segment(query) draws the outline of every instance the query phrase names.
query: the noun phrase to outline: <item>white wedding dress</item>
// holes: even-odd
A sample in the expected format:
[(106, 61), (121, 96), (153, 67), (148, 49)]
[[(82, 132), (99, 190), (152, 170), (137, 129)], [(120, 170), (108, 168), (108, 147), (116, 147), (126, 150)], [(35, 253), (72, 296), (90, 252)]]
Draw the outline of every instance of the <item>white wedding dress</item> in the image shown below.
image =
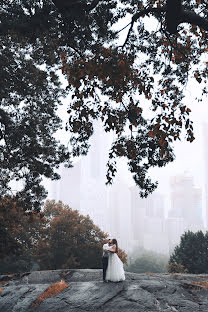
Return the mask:
[(125, 279), (125, 275), (123, 267), (123, 263), (122, 262), (118, 256), (117, 253), (111, 253), (110, 251), (110, 254), (108, 258), (108, 265), (106, 273), (106, 280), (109, 281), (115, 282), (124, 281)]

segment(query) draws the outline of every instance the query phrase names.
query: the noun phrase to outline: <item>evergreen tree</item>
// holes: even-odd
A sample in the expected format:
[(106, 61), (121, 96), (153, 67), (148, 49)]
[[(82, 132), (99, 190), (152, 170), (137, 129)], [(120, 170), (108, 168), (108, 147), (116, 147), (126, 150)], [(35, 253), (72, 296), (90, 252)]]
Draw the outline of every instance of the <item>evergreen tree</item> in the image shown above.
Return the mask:
[(170, 257), (169, 263), (174, 263), (183, 265), (187, 269), (189, 273), (193, 273), (197, 274), (204, 273), (208, 273), (208, 231), (205, 235), (201, 230), (195, 233), (188, 231), (181, 236), (180, 244), (175, 247), (174, 251)]

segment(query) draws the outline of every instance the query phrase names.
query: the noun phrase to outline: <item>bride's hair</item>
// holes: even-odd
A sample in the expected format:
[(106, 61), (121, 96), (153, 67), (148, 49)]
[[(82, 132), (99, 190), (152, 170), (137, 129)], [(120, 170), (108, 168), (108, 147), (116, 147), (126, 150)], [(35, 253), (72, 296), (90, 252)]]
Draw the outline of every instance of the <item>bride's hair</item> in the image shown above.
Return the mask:
[(118, 250), (118, 244), (116, 239), (112, 239), (112, 242), (115, 246), (116, 244), (116, 251), (115, 251), (117, 254)]

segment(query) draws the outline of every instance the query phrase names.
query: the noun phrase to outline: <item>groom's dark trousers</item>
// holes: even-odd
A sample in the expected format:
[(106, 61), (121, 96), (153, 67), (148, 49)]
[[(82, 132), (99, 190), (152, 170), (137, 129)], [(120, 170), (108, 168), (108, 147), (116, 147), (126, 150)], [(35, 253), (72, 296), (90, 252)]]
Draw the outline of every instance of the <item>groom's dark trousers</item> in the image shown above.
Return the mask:
[(105, 280), (106, 276), (106, 272), (108, 265), (108, 257), (102, 257), (103, 271), (103, 280)]

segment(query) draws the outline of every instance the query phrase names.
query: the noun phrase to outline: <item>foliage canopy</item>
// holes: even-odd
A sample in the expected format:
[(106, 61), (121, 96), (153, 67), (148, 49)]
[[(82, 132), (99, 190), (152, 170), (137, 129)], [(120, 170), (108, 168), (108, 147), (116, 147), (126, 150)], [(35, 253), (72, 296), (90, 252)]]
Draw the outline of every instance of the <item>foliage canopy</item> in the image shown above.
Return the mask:
[(79, 214), (78, 211), (70, 209), (61, 202), (55, 203), (55, 201), (46, 201), (43, 212), (46, 218), (46, 230), (45, 235), (39, 241), (36, 252), (36, 257), (41, 269), (75, 268), (101, 268), (102, 244), (106, 237), (106, 235), (94, 224), (90, 218)]
[[(1, 74), (0, 140), (2, 171), (1, 169), (2, 196), (10, 191), (9, 182), (15, 179), (23, 179), (23, 189), (16, 194), (31, 204), (31, 208), (38, 209), (40, 202), (46, 195), (40, 183), (43, 176), (54, 179), (58, 178), (54, 170), (62, 161), (70, 167), (70, 156), (86, 155), (89, 147), (89, 139), (93, 132), (93, 120), (101, 120), (105, 131), (115, 131), (116, 137), (109, 154), (107, 177), (107, 183), (112, 183), (116, 170), (116, 158), (125, 157), (133, 177), (141, 192), (141, 196), (146, 196), (156, 188), (157, 183), (152, 182), (148, 175), (148, 168), (156, 166), (161, 167), (174, 160), (173, 142), (180, 139), (185, 128), (186, 138), (190, 142), (194, 141), (193, 126), (189, 116), (191, 111), (183, 102), (185, 87), (190, 78), (196, 80), (201, 86), (203, 95), (207, 95), (207, 79), (208, 67), (205, 57), (208, 51), (207, 36), (208, 25), (207, 12), (207, 2), (199, 0), (184, 1), (176, 0), (172, 8), (172, 0), (94, 0), (88, 1), (80, 0), (40, 1), (16, 0), (12, 1), (2, 0), (0, 19), (0, 33), (3, 44), (0, 49), (0, 53), (2, 61)], [(57, 115), (57, 109), (60, 104), (60, 96), (70, 91), (71, 97), (68, 110), (69, 117), (66, 128), (71, 134), (71, 144), (72, 148), (70, 152), (53, 137), (54, 132), (61, 127), (61, 122)], [(128, 34), (120, 46), (118, 26), (130, 18)], [(59, 67), (68, 81), (68, 91), (62, 89), (57, 72)], [(148, 27), (148, 21), (158, 21), (158, 27)], [(148, 106), (151, 112), (151, 117), (146, 117), (143, 110)]]
[(31, 270), (35, 262), (33, 254), (39, 240), (44, 234), (44, 229), (45, 221), (42, 214), (32, 211), (25, 212), (20, 202), (18, 202), (17, 198), (5, 196), (0, 201), (0, 269), (1, 273), (25, 272)]

